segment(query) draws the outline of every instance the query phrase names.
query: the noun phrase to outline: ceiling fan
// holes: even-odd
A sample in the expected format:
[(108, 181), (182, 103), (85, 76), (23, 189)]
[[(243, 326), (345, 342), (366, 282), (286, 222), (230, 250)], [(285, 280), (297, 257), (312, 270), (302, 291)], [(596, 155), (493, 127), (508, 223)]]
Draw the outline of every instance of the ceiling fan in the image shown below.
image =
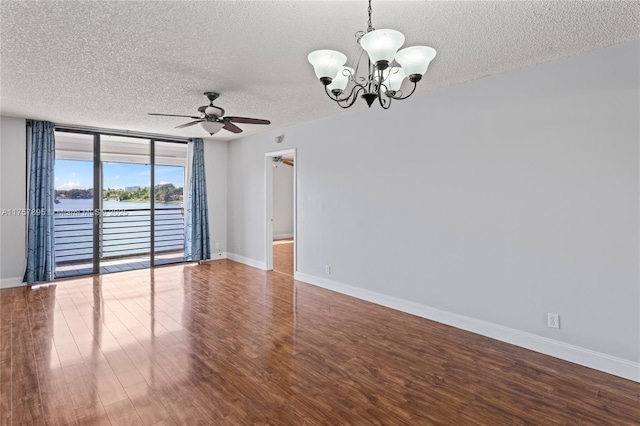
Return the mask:
[(205, 92), (204, 94), (210, 101), (209, 105), (202, 106), (197, 109), (201, 116), (192, 116), (171, 114), (147, 113), (150, 115), (160, 116), (181, 117), (190, 118), (196, 120), (174, 127), (177, 128), (185, 128), (199, 123), (201, 127), (211, 135), (212, 135), (223, 129), (227, 130), (233, 133), (242, 133), (241, 129), (233, 123), (257, 124), (266, 125), (270, 124), (270, 120), (232, 116), (224, 116), (225, 110), (217, 106), (213, 105), (214, 100), (221, 96), (217, 92)]
[(284, 164), (293, 167), (294, 163), (293, 159), (288, 159), (284, 158), (281, 156), (275, 156), (277, 157), (273, 157), (273, 168), (277, 168), (279, 164)]

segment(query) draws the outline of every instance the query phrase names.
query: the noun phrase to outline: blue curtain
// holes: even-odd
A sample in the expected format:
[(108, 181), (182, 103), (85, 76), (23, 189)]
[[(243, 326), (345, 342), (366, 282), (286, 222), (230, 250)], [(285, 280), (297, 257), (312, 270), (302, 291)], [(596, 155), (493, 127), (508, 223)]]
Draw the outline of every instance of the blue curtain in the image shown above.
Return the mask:
[(55, 148), (54, 126), (51, 122), (33, 121), (30, 127), (31, 137), (29, 171), (29, 184), (27, 200), (28, 215), (27, 220), (27, 264), (24, 279), (28, 284), (43, 281), (52, 281), (55, 277), (54, 222), (53, 216), (55, 195), (54, 180)]
[(192, 159), (187, 202), (186, 207), (185, 246), (185, 261), (197, 261), (211, 258), (209, 234), (207, 196), (204, 161), (204, 145), (202, 139), (197, 138), (192, 140)]

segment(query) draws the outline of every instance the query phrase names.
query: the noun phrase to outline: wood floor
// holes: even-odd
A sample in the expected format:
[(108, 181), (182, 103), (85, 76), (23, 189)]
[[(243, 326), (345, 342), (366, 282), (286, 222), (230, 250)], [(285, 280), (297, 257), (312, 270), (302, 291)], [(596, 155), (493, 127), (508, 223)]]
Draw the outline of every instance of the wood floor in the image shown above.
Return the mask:
[(293, 257), (294, 247), (294, 243), (293, 239), (285, 239), (281, 240), (277, 240), (273, 242), (273, 270), (282, 273), (292, 276), (294, 275), (294, 262)]
[(635, 383), (486, 338), (299, 282), (284, 274), (263, 271), (225, 260), (196, 265), (183, 265), (62, 280), (49, 287), (0, 289), (0, 424), (99, 424), (316, 425), (479, 424), (484, 425), (555, 424), (586, 425), (637, 425), (640, 419), (640, 384)]

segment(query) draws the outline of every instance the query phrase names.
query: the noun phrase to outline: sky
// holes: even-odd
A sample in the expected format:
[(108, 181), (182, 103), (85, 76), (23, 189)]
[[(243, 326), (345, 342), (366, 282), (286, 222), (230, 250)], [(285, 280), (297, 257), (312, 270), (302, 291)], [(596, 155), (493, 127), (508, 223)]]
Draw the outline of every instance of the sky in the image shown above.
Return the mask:
[[(120, 189), (131, 186), (150, 187), (150, 166), (145, 164), (123, 163), (105, 163), (103, 165), (103, 188)], [(59, 190), (80, 189), (88, 189), (93, 187), (93, 163), (89, 161), (61, 160), (56, 160), (55, 167), (55, 188)], [(156, 184), (172, 183), (175, 187), (182, 187), (184, 183), (184, 168), (177, 166), (165, 166), (157, 165), (155, 172), (155, 178)]]

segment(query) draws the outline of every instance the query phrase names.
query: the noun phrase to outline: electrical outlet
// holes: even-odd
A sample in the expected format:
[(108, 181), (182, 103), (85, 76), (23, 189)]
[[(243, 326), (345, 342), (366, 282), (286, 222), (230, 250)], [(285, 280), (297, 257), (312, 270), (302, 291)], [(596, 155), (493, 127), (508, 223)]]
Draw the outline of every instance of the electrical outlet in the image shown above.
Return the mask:
[(560, 328), (560, 322), (559, 315), (554, 313), (548, 313), (547, 316), (547, 323), (549, 328), (553, 328), (558, 329)]
[(325, 273), (327, 274), (331, 274), (331, 269), (330, 265), (326, 265), (325, 268)]

